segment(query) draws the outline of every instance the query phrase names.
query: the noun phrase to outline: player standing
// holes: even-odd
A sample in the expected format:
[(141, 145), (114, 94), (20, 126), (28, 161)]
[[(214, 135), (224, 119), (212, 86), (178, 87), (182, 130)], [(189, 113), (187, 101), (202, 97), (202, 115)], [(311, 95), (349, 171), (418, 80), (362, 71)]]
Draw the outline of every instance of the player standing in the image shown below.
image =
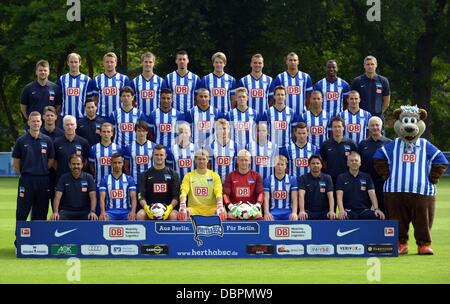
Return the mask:
[(86, 116), (77, 120), (77, 126), (78, 126), (76, 131), (78, 135), (84, 138), (88, 141), (90, 146), (92, 146), (100, 142), (100, 127), (106, 120), (96, 114), (97, 110), (96, 101), (92, 98), (88, 98), (85, 103), (85, 110)]
[(308, 141), (312, 144), (318, 147), (328, 138), (328, 134), (330, 119), (329, 113), (322, 109), (322, 94), (318, 91), (312, 91), (310, 98), (310, 106), (308, 111), (302, 114), (301, 120), (305, 122), (309, 130)]
[(171, 148), (168, 152), (167, 163), (172, 165), (172, 167), (179, 175), (182, 181), (184, 177), (190, 171), (194, 170), (194, 156), (196, 151), (195, 146), (191, 141), (191, 133), (190, 126), (187, 122), (178, 124), (177, 141)]
[(256, 171), (261, 175), (263, 180), (268, 176), (273, 175), (274, 162), (275, 156), (279, 154), (279, 149), (277, 145), (268, 140), (268, 127), (267, 122), (259, 122), (256, 127), (257, 131), (256, 140), (249, 143), (247, 150), (251, 152), (253, 157), (251, 166), (252, 170)]
[(346, 126), (345, 132), (345, 136), (351, 139), (358, 145), (362, 140), (366, 139), (368, 131), (368, 122), (371, 117), (370, 113), (364, 110), (359, 108), (360, 101), (359, 92), (352, 90), (349, 94), (348, 101), (348, 105), (347, 109), (338, 115), (343, 119)]

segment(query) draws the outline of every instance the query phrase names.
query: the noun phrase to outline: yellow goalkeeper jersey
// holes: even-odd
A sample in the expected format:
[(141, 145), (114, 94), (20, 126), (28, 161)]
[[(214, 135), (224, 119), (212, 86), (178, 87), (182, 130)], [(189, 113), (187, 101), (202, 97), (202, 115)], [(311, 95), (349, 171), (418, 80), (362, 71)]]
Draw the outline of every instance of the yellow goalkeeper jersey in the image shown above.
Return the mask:
[(222, 183), (220, 177), (216, 172), (209, 170), (204, 174), (199, 174), (196, 169), (184, 175), (184, 177), (181, 186), (181, 196), (187, 196), (188, 201), (187, 205), (192, 215), (214, 215), (217, 207), (216, 198), (222, 197)]

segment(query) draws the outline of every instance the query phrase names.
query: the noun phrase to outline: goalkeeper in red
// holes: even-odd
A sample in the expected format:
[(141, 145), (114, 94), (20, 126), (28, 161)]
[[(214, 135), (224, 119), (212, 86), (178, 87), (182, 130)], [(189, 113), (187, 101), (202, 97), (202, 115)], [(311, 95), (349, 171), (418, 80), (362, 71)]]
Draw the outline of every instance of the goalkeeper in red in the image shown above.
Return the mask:
[[(261, 210), (261, 206), (263, 202), (264, 192), (262, 177), (255, 171), (250, 170), (251, 160), (251, 153), (244, 149), (243, 149), (238, 152), (237, 161), (238, 170), (232, 172), (226, 176), (223, 188), (223, 193), (224, 202), (229, 210), (228, 215), (228, 219), (249, 219), (256, 220), (263, 219)], [(244, 216), (243, 212), (247, 212), (247, 216)], [(250, 205), (250, 209), (248, 206), (243, 206), (246, 204)]]
[[(215, 172), (207, 168), (209, 157), (209, 152), (203, 148), (196, 151), (194, 158), (196, 169), (186, 174), (183, 179), (181, 186), (180, 203), (178, 214), (178, 220), (187, 220), (192, 215), (202, 215), (207, 216), (218, 215), (222, 221), (226, 220), (227, 215), (223, 205), (222, 194), (222, 183), (219, 175)], [(186, 206), (188, 201), (189, 207)]]

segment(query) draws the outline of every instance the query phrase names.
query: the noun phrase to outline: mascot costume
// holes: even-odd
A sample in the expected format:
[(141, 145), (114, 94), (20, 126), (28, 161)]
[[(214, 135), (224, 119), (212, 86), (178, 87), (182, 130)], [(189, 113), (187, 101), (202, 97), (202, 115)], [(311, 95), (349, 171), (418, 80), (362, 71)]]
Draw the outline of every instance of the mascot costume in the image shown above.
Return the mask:
[(391, 219), (399, 221), (399, 243), (398, 250), (399, 254), (408, 254), (408, 233), (410, 222), (413, 226), (419, 255), (430, 255), (434, 253), (431, 247), (431, 231), (435, 210), (436, 184), (447, 168), (448, 162), (443, 153), (427, 140), (420, 137), (426, 129), (424, 121), (428, 115), (424, 109), (420, 109), (416, 106), (402, 106), (394, 111), (395, 120), (394, 129), (398, 137), (377, 150), (373, 157), (375, 170), (385, 181), (383, 190), (385, 206)]

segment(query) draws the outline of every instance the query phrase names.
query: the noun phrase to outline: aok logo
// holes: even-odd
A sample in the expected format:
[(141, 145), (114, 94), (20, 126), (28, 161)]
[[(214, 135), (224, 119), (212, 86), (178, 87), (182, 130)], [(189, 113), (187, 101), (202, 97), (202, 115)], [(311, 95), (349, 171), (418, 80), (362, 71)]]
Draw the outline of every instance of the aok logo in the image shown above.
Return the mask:
[(103, 95), (106, 96), (114, 96), (118, 95), (118, 91), (117, 87), (104, 87), (103, 90)]
[(269, 162), (269, 157), (267, 156), (256, 156), (255, 159), (255, 164), (259, 166), (268, 166)]
[(76, 87), (68, 87), (67, 90), (67, 95), (70, 96), (79, 96), (80, 94), (80, 89)]
[(339, 99), (339, 92), (326, 92), (326, 100), (331, 101), (335, 101)]
[(111, 190), (110, 195), (111, 193), (111, 198), (114, 199), (123, 199), (124, 197), (124, 190), (120, 189), (118, 190)]
[(211, 128), (211, 123), (210, 121), (206, 121), (202, 120), (197, 122), (197, 126), (199, 130), (210, 130)]
[(416, 155), (412, 153), (403, 153), (402, 156), (402, 162), (413, 163), (417, 162), (416, 161)]
[(189, 86), (183, 85), (176, 85), (175, 88), (175, 93), (179, 95), (187, 95), (189, 90), (188, 87)]
[(361, 131), (361, 125), (359, 124), (348, 124), (347, 127), (347, 131), (350, 133), (360, 133)]
[(290, 95), (296, 95), (301, 94), (301, 87), (299, 86), (288, 86), (287, 89), (287, 94)]
[(264, 90), (262, 89), (251, 89), (250, 92), (250, 96), (253, 98), (260, 98), (264, 97)]
[(288, 126), (288, 123), (285, 121), (274, 121), (274, 126), (275, 130), (287, 130)]
[(156, 193), (167, 193), (167, 184), (165, 183), (156, 183), (154, 184), (153, 185), (153, 192)]
[(208, 188), (206, 187), (195, 187), (195, 195), (198, 196), (208, 196)]
[(185, 159), (179, 159), (178, 162), (178, 167), (181, 168), (191, 168), (192, 166), (192, 159), (187, 158)]
[(312, 126), (311, 125), (310, 130), (311, 135), (323, 135), (324, 133), (324, 127), (322, 126)]
[(150, 159), (148, 155), (136, 155), (135, 160), (135, 161), (137, 165), (148, 164)]
[(168, 133), (172, 132), (172, 124), (166, 123), (161, 123), (163, 124), (159, 124), (159, 131), (162, 133)]
[(276, 227), (275, 230), (275, 237), (290, 237), (290, 228), (286, 227)]
[(123, 132), (133, 132), (134, 130), (134, 123), (121, 123), (120, 126), (120, 130)]
[(212, 96), (215, 97), (219, 96), (220, 97), (225, 97), (226, 95), (226, 89), (224, 88), (212, 88)]
[(217, 158), (216, 156), (216, 161), (217, 165), (224, 166), (229, 166), (231, 162), (231, 158), (227, 156), (218, 156)]
[(141, 99), (153, 99), (155, 97), (155, 93), (154, 90), (142, 90), (140, 95), (141, 97)]
[(275, 190), (277, 191), (273, 191), (273, 198), (276, 200), (283, 200), (287, 199), (287, 191), (281, 190)]
[(123, 238), (124, 236), (124, 228), (122, 227), (110, 227), (109, 230), (109, 237), (114, 238)]
[(106, 156), (102, 156), (101, 158), (100, 156), (100, 165), (103, 166), (107, 166), (111, 165), (111, 157)]
[(306, 158), (295, 158), (295, 166), (298, 167), (308, 167), (308, 159)]
[(250, 188), (248, 187), (237, 187), (236, 190), (236, 196), (239, 197), (250, 197)]

